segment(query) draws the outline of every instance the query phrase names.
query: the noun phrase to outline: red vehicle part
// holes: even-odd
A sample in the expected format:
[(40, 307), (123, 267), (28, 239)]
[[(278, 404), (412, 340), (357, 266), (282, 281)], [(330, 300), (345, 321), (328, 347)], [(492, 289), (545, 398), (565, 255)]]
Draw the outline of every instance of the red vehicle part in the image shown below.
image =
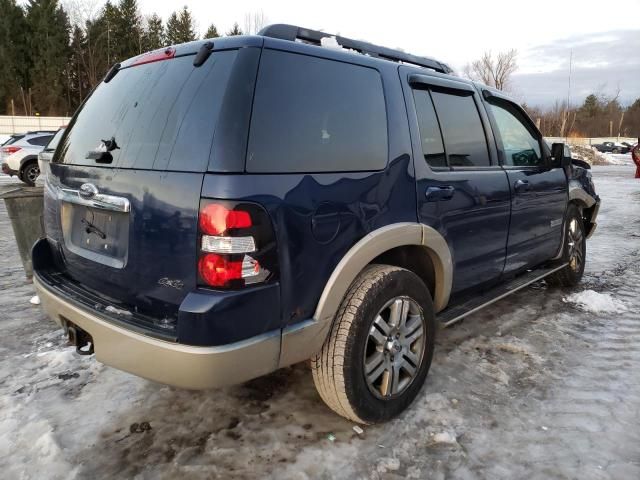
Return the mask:
[(636, 166), (636, 171), (635, 178), (640, 178), (640, 140), (639, 143), (633, 148), (632, 153), (632, 158)]

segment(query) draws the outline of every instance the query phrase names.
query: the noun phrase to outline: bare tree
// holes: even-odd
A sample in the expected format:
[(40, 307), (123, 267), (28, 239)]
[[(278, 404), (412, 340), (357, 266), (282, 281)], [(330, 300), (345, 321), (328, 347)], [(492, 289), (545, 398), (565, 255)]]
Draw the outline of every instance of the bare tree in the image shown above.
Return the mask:
[(267, 21), (264, 11), (260, 10), (252, 13), (246, 13), (244, 20), (244, 33), (251, 35), (257, 34), (265, 25)]
[(480, 81), (485, 84), (501, 90), (508, 88), (511, 76), (517, 69), (517, 50), (513, 49), (508, 51), (499, 53), (495, 59), (491, 51), (485, 52), (481, 59), (474, 61), (470, 64), (467, 64), (464, 70), (464, 75), (473, 80)]

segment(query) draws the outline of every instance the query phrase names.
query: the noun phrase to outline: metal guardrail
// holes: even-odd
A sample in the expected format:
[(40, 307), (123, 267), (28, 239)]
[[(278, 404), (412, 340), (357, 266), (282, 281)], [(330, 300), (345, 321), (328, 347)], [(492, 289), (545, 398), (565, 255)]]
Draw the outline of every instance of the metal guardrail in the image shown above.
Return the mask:
[(58, 117), (36, 116), (0, 116), (0, 135), (9, 135), (15, 133), (23, 133), (36, 130), (57, 130), (62, 126), (67, 125), (70, 120), (70, 117)]
[(617, 143), (626, 142), (631, 144), (635, 144), (638, 140), (638, 137), (594, 137), (590, 138), (584, 137), (544, 137), (551, 142), (559, 142), (571, 144), (576, 145), (589, 145), (600, 144), (604, 142), (612, 142)]

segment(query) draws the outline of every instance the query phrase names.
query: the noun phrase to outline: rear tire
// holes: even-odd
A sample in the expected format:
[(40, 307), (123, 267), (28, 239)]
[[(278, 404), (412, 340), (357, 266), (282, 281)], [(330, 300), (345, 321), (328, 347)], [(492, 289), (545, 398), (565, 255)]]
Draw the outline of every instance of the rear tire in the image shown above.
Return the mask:
[(584, 222), (580, 210), (575, 204), (571, 204), (568, 209), (565, 225), (565, 232), (562, 258), (562, 262), (568, 262), (567, 266), (548, 276), (545, 280), (550, 286), (571, 287), (577, 285), (582, 278), (584, 272), (586, 257), (586, 236), (584, 228)]
[(21, 172), (20, 179), (25, 183), (30, 186), (34, 186), (36, 180), (40, 173), (39, 167), (37, 161), (32, 161), (23, 166)]
[(433, 354), (436, 326), (432, 300), (428, 289), (419, 277), (412, 272), (401, 268), (383, 265), (371, 265), (364, 270), (352, 284), (341, 304), (330, 333), (322, 349), (310, 362), (315, 385), (323, 401), (338, 414), (353, 421), (366, 424), (385, 422), (398, 415), (410, 405), (422, 387), (430, 366)]

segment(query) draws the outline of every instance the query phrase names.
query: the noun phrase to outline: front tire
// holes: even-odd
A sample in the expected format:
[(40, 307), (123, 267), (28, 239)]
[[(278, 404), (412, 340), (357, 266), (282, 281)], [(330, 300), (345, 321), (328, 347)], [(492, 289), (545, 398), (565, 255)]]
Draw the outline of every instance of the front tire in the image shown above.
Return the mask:
[(340, 307), (329, 335), (322, 349), (311, 361), (314, 382), (323, 401), (338, 414), (353, 421), (366, 424), (385, 422), (398, 415), (410, 405), (422, 387), (430, 366), (433, 354), (436, 326), (431, 296), (426, 286), (418, 276), (408, 270), (397, 267), (382, 265), (371, 265), (362, 272), (351, 286)]
[(571, 204), (568, 209), (565, 225), (565, 230), (562, 261), (568, 263), (567, 266), (550, 275), (546, 279), (547, 283), (552, 286), (572, 287), (578, 284), (581, 280), (584, 272), (586, 257), (586, 236), (584, 228), (584, 223), (580, 209), (576, 205)]

